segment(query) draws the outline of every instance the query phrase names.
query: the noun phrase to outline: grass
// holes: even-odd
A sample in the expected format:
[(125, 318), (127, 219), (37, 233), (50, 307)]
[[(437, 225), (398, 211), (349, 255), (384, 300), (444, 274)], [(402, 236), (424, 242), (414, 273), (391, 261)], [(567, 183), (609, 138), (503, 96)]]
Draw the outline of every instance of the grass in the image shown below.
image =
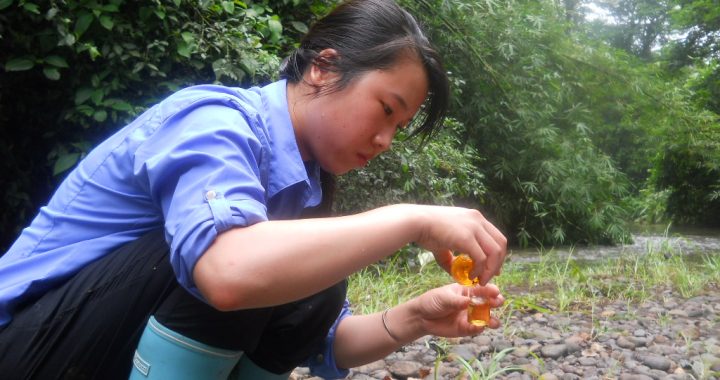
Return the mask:
[(508, 372), (517, 371), (521, 370), (521, 368), (516, 366), (503, 366), (501, 363), (505, 356), (511, 352), (515, 348), (508, 348), (492, 355), (487, 362), (483, 363), (480, 359), (476, 358), (471, 362), (459, 357), (457, 359), (462, 366), (465, 372), (469, 376), (469, 380), (488, 380), (497, 378), (499, 376)]
[[(508, 259), (501, 274), (492, 281), (500, 288), (507, 300), (504, 306), (493, 311), (494, 316), (500, 319), (504, 326), (512, 326), (509, 319), (519, 312), (527, 312), (549, 314), (569, 311), (590, 313), (593, 326), (592, 335), (604, 334), (608, 328), (599, 321), (605, 318), (595, 314), (605, 304), (620, 301), (628, 305), (628, 315), (632, 313), (632, 306), (653, 298), (664, 297), (667, 290), (683, 298), (688, 298), (708, 292), (717, 292), (720, 288), (720, 252), (715, 252), (699, 257), (689, 257), (671, 246), (649, 247), (644, 254), (627, 255), (595, 261), (578, 260), (572, 253), (566, 257), (561, 257), (553, 251), (538, 251), (539, 260), (532, 262), (519, 262)], [(363, 314), (379, 311), (417, 296), (430, 289), (451, 282), (452, 278), (424, 254), (424, 258), (407, 261), (408, 251), (357, 273), (351, 277), (348, 290), (348, 297), (356, 313)], [(472, 362), (456, 359), (470, 379), (490, 379), (510, 371), (521, 370), (514, 367), (504, 367), (499, 363), (508, 352), (503, 351), (490, 356), (489, 361), (476, 360)], [(670, 323), (670, 315), (658, 313), (658, 323), (666, 325)], [(512, 336), (517, 332), (511, 328), (504, 328), (503, 334)], [(445, 355), (438, 354), (436, 369), (440, 361), (446, 359)], [(698, 368), (708, 372), (700, 363), (694, 363)], [(409, 263), (427, 263), (410, 265)]]
[[(589, 262), (575, 258), (572, 254), (562, 259), (552, 251), (538, 251), (539, 260), (535, 262), (515, 262), (511, 259), (506, 262), (502, 274), (493, 280), (499, 286), (509, 303), (497, 312), (501, 315), (508, 311), (532, 309), (537, 312), (560, 312), (572, 310), (589, 310), (597, 307), (599, 302), (610, 302), (619, 300), (636, 303), (644, 301), (657, 295), (660, 290), (671, 290), (684, 298), (696, 296), (710, 289), (718, 289), (720, 285), (720, 252), (692, 259), (670, 246), (650, 247), (644, 255), (629, 255)], [(348, 296), (357, 313), (368, 313), (378, 311), (414, 297), (434, 287), (451, 282), (451, 277), (432, 262), (422, 265), (406, 265), (405, 255), (399, 255), (360, 271), (351, 277)]]

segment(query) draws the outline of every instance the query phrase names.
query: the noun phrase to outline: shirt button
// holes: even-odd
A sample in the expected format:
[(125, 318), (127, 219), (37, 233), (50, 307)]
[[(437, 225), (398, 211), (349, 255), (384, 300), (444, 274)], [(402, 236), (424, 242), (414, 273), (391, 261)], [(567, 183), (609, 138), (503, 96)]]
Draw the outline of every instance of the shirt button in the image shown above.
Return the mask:
[(318, 354), (316, 358), (316, 359), (318, 363), (322, 363), (324, 360), (324, 356), (322, 354)]
[(217, 195), (215, 191), (211, 190), (206, 192), (206, 198), (209, 200), (213, 200), (215, 199)]

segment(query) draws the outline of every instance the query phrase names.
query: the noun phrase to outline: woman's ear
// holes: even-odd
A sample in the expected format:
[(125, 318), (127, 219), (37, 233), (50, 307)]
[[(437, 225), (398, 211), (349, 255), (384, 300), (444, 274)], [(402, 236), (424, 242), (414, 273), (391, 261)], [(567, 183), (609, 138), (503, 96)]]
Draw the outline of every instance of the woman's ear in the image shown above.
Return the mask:
[(320, 51), (313, 61), (308, 74), (309, 74), (307, 79), (309, 83), (317, 88), (327, 85), (337, 80), (340, 74), (331, 69), (334, 65), (335, 61), (339, 58), (338, 52), (334, 49), (329, 48)]

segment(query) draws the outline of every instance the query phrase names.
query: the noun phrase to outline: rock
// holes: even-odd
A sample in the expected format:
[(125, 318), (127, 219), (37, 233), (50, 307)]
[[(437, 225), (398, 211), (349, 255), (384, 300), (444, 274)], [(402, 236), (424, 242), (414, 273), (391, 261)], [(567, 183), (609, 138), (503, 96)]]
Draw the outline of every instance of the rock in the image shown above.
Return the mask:
[(491, 346), (492, 351), (497, 352), (499, 352), (505, 349), (513, 347), (512, 346), (512, 344), (508, 341), (504, 339), (495, 339), (497, 340), (493, 340), (490, 346)]
[(406, 361), (397, 361), (392, 364), (389, 369), (391, 373), (395, 376), (405, 378), (413, 376), (418, 376), (419, 372), (422, 367), (422, 364), (416, 362)]
[(547, 372), (545, 373), (544, 373), (537, 379), (540, 380), (559, 380), (557, 376), (551, 373)]
[(578, 359), (578, 363), (583, 366), (596, 366), (598, 361), (596, 359), (588, 357), (582, 357)]
[(671, 346), (662, 344), (656, 344), (649, 347), (648, 350), (653, 353), (665, 356), (671, 355), (677, 353), (677, 349)]
[(671, 316), (676, 317), (687, 318), (688, 316), (687, 312), (685, 310), (679, 309), (673, 309), (668, 312), (668, 314)]
[(541, 352), (542, 356), (547, 358), (556, 359), (563, 356), (567, 353), (567, 345), (563, 344), (553, 344), (551, 345), (547, 345), (541, 348)]
[(490, 336), (486, 335), (481, 335), (474, 337), (472, 340), (473, 343), (482, 346), (488, 346), (490, 345), (492, 340)]
[(705, 313), (704, 310), (698, 307), (698, 308), (691, 309), (686, 311), (688, 318), (696, 318), (704, 316)]
[(467, 361), (471, 361), (478, 355), (479, 351), (477, 346), (472, 344), (461, 344), (452, 347), (450, 351), (451, 354), (458, 356), (462, 358)]
[(529, 356), (530, 352), (529, 348), (525, 346), (520, 346), (522, 347), (519, 347), (514, 351), (511, 353), (515, 356), (519, 358), (527, 358), (525, 357)]
[(580, 378), (581, 377), (577, 375), (572, 373), (566, 373), (559, 377), (563, 380), (579, 380)]
[(623, 336), (621, 336), (621, 337), (617, 339), (616, 344), (620, 347), (626, 349), (634, 349), (636, 345), (634, 342), (627, 338)]
[(624, 374), (620, 375), (619, 380), (653, 380), (653, 378), (647, 375), (641, 374)]
[(638, 337), (643, 337), (647, 334), (645, 330), (643, 329), (638, 329), (633, 332), (633, 336)]
[(529, 330), (529, 335), (532, 337), (536, 338), (539, 340), (545, 340), (554, 339), (558, 337), (559, 336), (555, 333), (546, 329), (542, 328), (538, 328), (530, 331)]
[(714, 372), (720, 372), (720, 360), (711, 365), (709, 369)]
[(612, 317), (616, 314), (615, 310), (609, 309), (602, 311), (600, 314), (601, 317), (606, 318)]
[(355, 368), (356, 371), (363, 373), (370, 373), (377, 370), (386, 368), (386, 364), (385, 360), (378, 360), (376, 361), (368, 364)]
[(662, 356), (650, 353), (638, 352), (634, 354), (634, 358), (648, 367), (652, 369), (655, 369), (663, 371), (668, 371), (673, 363), (670, 360)]

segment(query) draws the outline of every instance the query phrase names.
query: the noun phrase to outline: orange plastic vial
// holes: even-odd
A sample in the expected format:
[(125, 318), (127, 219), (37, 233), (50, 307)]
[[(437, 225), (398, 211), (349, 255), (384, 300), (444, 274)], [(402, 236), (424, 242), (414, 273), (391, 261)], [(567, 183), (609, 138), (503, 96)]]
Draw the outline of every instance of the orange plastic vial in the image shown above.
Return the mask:
[[(473, 267), (473, 261), (467, 254), (460, 254), (454, 258), (451, 264), (451, 273), (456, 282), (467, 287), (469, 292), (469, 288), (479, 283), (478, 278), (470, 279), (469, 274)], [(483, 297), (477, 296), (473, 296), (469, 305), (467, 313), (468, 322), (477, 326), (488, 326), (490, 319), (490, 305)]]

